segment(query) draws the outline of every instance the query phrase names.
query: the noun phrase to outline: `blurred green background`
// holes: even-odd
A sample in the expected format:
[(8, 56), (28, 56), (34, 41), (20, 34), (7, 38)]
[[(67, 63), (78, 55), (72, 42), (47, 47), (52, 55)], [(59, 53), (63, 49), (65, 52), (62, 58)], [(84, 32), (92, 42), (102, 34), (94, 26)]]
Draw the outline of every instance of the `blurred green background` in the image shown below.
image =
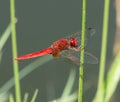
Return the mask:
[[(34, 0), (36, 1), (26, 0), (24, 1), (16, 0), (16, 16), (18, 20), (17, 27), (17, 39), (18, 51), (18, 55), (22, 55), (28, 53), (41, 50), (47, 47), (52, 44), (56, 40), (61, 38), (74, 32), (81, 30), (81, 13), (82, 9), (81, 8), (82, 2), (79, 0)], [(53, 100), (60, 97), (63, 89), (65, 85), (71, 68), (72, 68), (73, 64), (63, 60), (59, 59), (55, 59), (42, 66), (42, 69), (38, 68), (30, 74), (21, 80), (21, 85), (22, 93), (29, 92), (31, 97), (33, 94), (35, 89), (37, 88), (39, 89), (39, 93), (37, 97), (37, 102), (46, 102), (49, 100)], [(94, 54), (99, 60), (100, 56), (101, 40), (102, 27), (103, 13), (104, 0), (87, 0), (87, 28), (91, 27), (96, 29), (96, 34), (92, 37), (90, 42), (87, 47), (86, 50)], [(84, 91), (83, 102), (91, 102), (95, 94), (98, 80), (99, 63), (95, 65), (86, 64), (84, 70)], [(4, 47), (3, 52), (2, 60), (0, 64), (0, 87), (13, 76), (13, 72), (11, 44), (11, 39), (9, 39)], [(106, 72), (107, 72), (112, 56), (112, 48), (114, 39), (115, 29), (115, 16), (114, 1), (111, 1), (109, 21), (109, 29), (108, 44), (107, 59)], [(9, 1), (4, 0), (0, 0), (0, 35), (5, 29), (10, 21), (10, 12)], [(19, 62), (20, 70), (25, 66), (36, 59), (31, 59)], [(76, 78), (73, 89), (73, 92), (77, 90), (78, 86), (78, 65), (75, 69), (77, 73)], [(117, 93), (119, 93), (119, 86), (117, 91), (116, 89), (116, 93), (111, 100), (111, 102), (119, 102), (118, 99), (119, 97)], [(14, 92), (13, 88), (10, 92)]]

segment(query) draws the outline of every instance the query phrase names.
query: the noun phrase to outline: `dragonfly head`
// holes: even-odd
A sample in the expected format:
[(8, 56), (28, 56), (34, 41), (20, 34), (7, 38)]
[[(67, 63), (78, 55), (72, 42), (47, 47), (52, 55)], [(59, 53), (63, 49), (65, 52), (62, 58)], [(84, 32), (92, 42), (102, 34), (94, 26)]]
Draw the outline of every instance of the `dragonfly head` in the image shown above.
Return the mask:
[(72, 47), (76, 47), (78, 43), (76, 38), (70, 38), (70, 46)]

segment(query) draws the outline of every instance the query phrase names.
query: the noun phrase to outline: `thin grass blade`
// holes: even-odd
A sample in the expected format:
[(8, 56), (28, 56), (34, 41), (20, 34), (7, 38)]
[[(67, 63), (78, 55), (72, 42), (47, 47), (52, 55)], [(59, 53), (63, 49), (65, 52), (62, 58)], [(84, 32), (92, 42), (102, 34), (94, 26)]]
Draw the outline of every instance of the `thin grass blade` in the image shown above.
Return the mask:
[[(54, 58), (51, 56), (46, 56), (41, 58), (40, 58), (29, 64), (25, 67), (19, 72), (19, 76), (20, 80), (27, 76), (29, 74), (37, 68), (38, 68), (43, 65), (44, 64), (45, 64)], [(14, 85), (14, 77), (13, 77), (3, 85), (0, 89), (0, 93), (2, 93), (10, 90)], [(42, 68), (43, 67), (41, 67), (41, 68)]]
[(24, 97), (23, 102), (28, 102), (28, 99), (29, 93), (25, 93)]
[(120, 78), (120, 54), (119, 52), (115, 59), (111, 66), (111, 67), (108, 73), (107, 78), (104, 84), (105, 88), (105, 102), (108, 102), (113, 94), (119, 82)]
[(31, 102), (37, 102), (35, 101), (38, 94), (38, 91), (40, 90), (36, 89), (32, 98)]

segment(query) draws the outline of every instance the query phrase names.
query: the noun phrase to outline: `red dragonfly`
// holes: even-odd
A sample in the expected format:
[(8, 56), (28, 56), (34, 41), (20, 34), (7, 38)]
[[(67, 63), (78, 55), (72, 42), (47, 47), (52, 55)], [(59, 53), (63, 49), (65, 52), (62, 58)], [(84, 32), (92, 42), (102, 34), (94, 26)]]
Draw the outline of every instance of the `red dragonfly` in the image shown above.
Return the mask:
[[(56, 41), (49, 47), (44, 49), (37, 52), (35, 52), (21, 56), (20, 56), (14, 59), (17, 60), (23, 60), (37, 57), (51, 54), (54, 57), (61, 57), (61, 56), (70, 60), (77, 64), (79, 63), (79, 51), (80, 53), (82, 46), (81, 48), (81, 43), (80, 36), (81, 38), (80, 32), (75, 32), (77, 33), (73, 34), (70, 36), (60, 39)], [(96, 57), (93, 55), (87, 52), (85, 52), (85, 62), (87, 63), (96, 64), (98, 62)], [(95, 29), (92, 28), (88, 28), (87, 32), (86, 30), (86, 35), (87, 35), (85, 39), (85, 45), (86, 47), (89, 38), (95, 33)]]

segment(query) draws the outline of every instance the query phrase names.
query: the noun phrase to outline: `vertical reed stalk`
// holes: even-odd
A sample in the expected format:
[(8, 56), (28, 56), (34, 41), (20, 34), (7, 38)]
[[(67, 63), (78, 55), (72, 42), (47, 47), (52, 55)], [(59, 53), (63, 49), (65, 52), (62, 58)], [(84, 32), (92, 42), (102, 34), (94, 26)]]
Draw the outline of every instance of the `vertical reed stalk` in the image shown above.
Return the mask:
[(100, 65), (99, 68), (100, 66), (99, 76), (98, 87), (96, 96), (94, 100), (94, 102), (104, 102), (104, 75), (106, 60), (106, 55), (107, 41), (108, 27), (109, 13), (109, 8), (110, 0), (105, 0), (104, 3), (104, 8), (103, 23), (103, 28), (102, 37), (102, 41), (100, 42), (102, 42), (101, 46), (102, 44), (101, 49), (101, 54), (100, 61)]
[(86, 21), (86, 0), (82, 0), (82, 28), (81, 41), (81, 48), (82, 50), (80, 52), (80, 62), (79, 75), (79, 83), (78, 96), (78, 102), (82, 102), (83, 90), (83, 69), (84, 65), (83, 67), (84, 63), (84, 49), (85, 39), (85, 35)]
[[(11, 25), (12, 29), (11, 27), (12, 31), (12, 37), (11, 35), (12, 43), (12, 52), (13, 58), (17, 57), (17, 48), (16, 37), (16, 33), (15, 18), (15, 1), (14, 0), (10, 0), (10, 9), (11, 21)], [(13, 68), (14, 72), (15, 86), (15, 92), (16, 98), (16, 102), (21, 102), (21, 92), (20, 88), (19, 73), (18, 62), (17, 61), (13, 61), (13, 66), (14, 70)]]

